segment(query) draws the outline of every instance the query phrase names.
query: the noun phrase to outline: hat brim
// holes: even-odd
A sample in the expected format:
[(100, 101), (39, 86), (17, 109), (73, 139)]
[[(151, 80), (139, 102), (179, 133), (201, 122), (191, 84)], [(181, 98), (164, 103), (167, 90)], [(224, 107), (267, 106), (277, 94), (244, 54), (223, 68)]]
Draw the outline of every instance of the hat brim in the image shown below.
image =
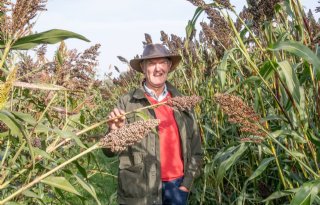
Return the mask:
[(130, 66), (135, 70), (139, 72), (143, 73), (141, 66), (141, 62), (144, 60), (158, 58), (169, 58), (171, 60), (172, 64), (171, 68), (169, 72), (171, 72), (176, 69), (179, 64), (181, 60), (182, 59), (180, 55), (172, 55), (168, 56), (154, 56), (146, 58), (138, 58), (130, 60)]

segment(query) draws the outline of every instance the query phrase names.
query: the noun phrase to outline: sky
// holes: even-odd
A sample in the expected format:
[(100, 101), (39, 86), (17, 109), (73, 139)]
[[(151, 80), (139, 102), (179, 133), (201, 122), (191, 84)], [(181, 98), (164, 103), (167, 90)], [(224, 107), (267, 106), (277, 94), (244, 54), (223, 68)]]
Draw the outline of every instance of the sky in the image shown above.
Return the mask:
[[(47, 4), (47, 11), (41, 13), (37, 18), (34, 31), (40, 32), (52, 29), (63, 29), (78, 33), (88, 38), (91, 42), (90, 43), (75, 39), (66, 40), (67, 49), (76, 49), (81, 52), (97, 43), (101, 44), (99, 59), (99, 65), (97, 69), (98, 78), (103, 78), (104, 73), (112, 72), (117, 75), (113, 65), (117, 66), (122, 72), (129, 68), (118, 59), (117, 56), (122, 56), (129, 60), (133, 58), (136, 54), (141, 54), (143, 50), (144, 33), (147, 33), (151, 35), (154, 43), (160, 42), (160, 31), (162, 30), (169, 35), (174, 34), (183, 37), (185, 36), (185, 28), (188, 21), (193, 17), (196, 7), (186, 0), (94, 0), (49, 0)], [(301, 0), (302, 5), (307, 9), (312, 9), (314, 14), (315, 7), (320, 5), (316, 0)], [(245, 4), (246, 0), (230, 0), (231, 4), (235, 6), (239, 12)], [(48, 46), (47, 58), (51, 59), (59, 44)], [(204, 15), (199, 18), (198, 22), (206, 18)], [(320, 17), (318, 12), (316, 18)]]

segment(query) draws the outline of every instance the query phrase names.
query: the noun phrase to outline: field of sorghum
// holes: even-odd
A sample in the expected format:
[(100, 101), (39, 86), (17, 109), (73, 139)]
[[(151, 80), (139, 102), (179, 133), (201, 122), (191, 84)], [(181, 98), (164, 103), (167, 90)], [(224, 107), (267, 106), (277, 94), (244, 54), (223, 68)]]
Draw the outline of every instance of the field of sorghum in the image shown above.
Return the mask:
[[(205, 156), (202, 176), (195, 182), (190, 199), (191, 204), (319, 204), (320, 174), (319, 164), (320, 128), (320, 23), (315, 20), (311, 11), (305, 12), (299, 0), (280, 0), (260, 1), (248, 0), (248, 5), (238, 15), (228, 0), (218, 0), (207, 3), (201, 0), (188, 0), (196, 7), (186, 28), (186, 37), (182, 38), (173, 34), (169, 35), (161, 31), (161, 42), (171, 50), (183, 56), (183, 61), (179, 68), (170, 75), (170, 79), (185, 95), (199, 95), (204, 99), (195, 109), (201, 132)], [(14, 1), (0, 0), (0, 204), (115, 204), (115, 184), (117, 160), (105, 158), (99, 149), (102, 145), (123, 149), (122, 144), (113, 144), (118, 140), (106, 139), (106, 115), (113, 107), (119, 96), (138, 85), (142, 76), (131, 70), (114, 79), (110, 75), (101, 80), (95, 79), (95, 69), (100, 45), (95, 45), (85, 51), (69, 50), (63, 40), (70, 38), (88, 41), (84, 36), (68, 31), (55, 29), (38, 33), (32, 33), (33, 20), (39, 11), (45, 10), (46, 0), (20, 0)], [(46, 44), (61, 43), (52, 60), (45, 58)], [(200, 13), (205, 13), (208, 21), (198, 22)], [(146, 33), (144, 44), (151, 43), (153, 38)], [(119, 55), (120, 60), (129, 66), (128, 61)], [(30, 56), (29, 50), (34, 50), (37, 56)], [(195, 27), (200, 24), (201, 30), (196, 32)], [(230, 17), (231, 13), (237, 16), (236, 20)], [(152, 128), (155, 122), (146, 122)], [(314, 11), (320, 12), (320, 7)]]

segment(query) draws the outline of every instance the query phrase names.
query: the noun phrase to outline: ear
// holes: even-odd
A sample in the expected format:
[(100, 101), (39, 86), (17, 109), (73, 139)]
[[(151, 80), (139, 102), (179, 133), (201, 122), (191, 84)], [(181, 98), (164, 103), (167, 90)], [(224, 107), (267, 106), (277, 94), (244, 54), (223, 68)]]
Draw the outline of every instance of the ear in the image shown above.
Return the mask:
[(145, 68), (143, 60), (140, 64), (141, 69), (144, 74), (145, 74)]
[(170, 63), (168, 64), (170, 71), (172, 67), (172, 62), (169, 58), (168, 62)]

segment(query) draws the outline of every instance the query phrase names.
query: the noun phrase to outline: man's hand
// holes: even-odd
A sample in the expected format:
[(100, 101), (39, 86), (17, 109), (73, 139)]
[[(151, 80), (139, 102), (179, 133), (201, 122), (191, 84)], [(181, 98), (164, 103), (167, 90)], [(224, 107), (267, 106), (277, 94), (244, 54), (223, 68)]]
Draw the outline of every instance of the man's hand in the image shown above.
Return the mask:
[(184, 186), (180, 186), (179, 188), (180, 190), (185, 192), (189, 192), (189, 190)]
[[(115, 109), (108, 115), (108, 119), (111, 119), (117, 117), (119, 118), (112, 120), (108, 122), (107, 123), (109, 127), (110, 132), (111, 130), (115, 130), (121, 128), (125, 123), (125, 115), (124, 117), (125, 112), (122, 110), (117, 108), (113, 108)], [(119, 116), (121, 116), (120, 118)]]

